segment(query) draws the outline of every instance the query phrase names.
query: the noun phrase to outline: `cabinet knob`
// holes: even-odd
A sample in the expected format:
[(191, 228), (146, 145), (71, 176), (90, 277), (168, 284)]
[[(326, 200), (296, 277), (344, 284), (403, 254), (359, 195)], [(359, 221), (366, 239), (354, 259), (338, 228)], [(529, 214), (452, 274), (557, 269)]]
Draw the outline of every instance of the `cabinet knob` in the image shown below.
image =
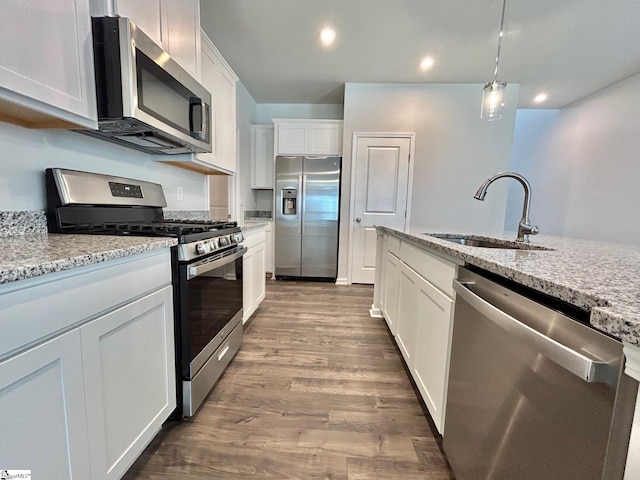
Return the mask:
[(359, 217), (358, 217), (355, 219), (357, 223), (360, 223), (361, 222), (361, 218)]

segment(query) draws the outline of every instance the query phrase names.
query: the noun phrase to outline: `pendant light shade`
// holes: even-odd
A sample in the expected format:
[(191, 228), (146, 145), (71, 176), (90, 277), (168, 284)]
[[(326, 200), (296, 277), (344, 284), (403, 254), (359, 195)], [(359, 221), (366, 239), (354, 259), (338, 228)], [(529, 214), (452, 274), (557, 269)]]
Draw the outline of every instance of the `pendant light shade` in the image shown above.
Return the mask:
[(503, 32), (504, 19), (506, 4), (506, 0), (503, 0), (500, 28), (498, 40), (498, 44), (495, 67), (493, 80), (485, 84), (483, 91), (481, 110), (480, 116), (481, 120), (490, 121), (496, 120), (501, 118), (504, 104), (504, 99), (506, 86), (506, 82), (497, 81), (499, 62)]
[(501, 118), (504, 104), (504, 93), (505, 95), (506, 82), (493, 81), (485, 84), (483, 91), (481, 114), (480, 118), (483, 120), (488, 121), (496, 120)]

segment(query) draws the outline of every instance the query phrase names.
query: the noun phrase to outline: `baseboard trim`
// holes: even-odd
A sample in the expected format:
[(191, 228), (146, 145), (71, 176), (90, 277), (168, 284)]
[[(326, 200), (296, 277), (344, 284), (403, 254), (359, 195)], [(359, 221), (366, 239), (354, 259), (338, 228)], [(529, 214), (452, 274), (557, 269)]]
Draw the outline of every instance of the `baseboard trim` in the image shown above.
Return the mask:
[(341, 277), (343, 278), (337, 278), (335, 284), (338, 285), (350, 285), (348, 278)]
[(370, 317), (375, 318), (384, 318), (383, 314), (381, 310), (381, 309), (372, 304), (370, 309), (369, 312), (370, 313)]

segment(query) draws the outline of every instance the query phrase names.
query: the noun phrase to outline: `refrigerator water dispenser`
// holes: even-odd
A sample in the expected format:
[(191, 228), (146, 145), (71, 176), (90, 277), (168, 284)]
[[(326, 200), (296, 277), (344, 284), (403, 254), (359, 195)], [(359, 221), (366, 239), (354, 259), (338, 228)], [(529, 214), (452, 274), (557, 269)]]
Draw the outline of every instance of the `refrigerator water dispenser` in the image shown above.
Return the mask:
[(282, 215), (297, 215), (297, 189), (285, 189), (281, 191), (282, 205)]

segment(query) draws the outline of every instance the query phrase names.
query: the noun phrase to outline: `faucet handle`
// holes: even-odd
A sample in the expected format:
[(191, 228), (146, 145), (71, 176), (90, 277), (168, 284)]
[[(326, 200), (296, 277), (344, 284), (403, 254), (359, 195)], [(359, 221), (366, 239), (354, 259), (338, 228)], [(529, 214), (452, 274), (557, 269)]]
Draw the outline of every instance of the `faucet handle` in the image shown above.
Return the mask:
[(515, 241), (527, 243), (529, 242), (529, 235), (534, 235), (540, 232), (537, 226), (533, 226), (523, 219), (519, 224), (518, 229), (518, 235)]
[(534, 235), (538, 233), (539, 233), (539, 229), (537, 226), (529, 224), (528, 222), (522, 221), (521, 221), (519, 225), (519, 233), (526, 234), (530, 234)]

